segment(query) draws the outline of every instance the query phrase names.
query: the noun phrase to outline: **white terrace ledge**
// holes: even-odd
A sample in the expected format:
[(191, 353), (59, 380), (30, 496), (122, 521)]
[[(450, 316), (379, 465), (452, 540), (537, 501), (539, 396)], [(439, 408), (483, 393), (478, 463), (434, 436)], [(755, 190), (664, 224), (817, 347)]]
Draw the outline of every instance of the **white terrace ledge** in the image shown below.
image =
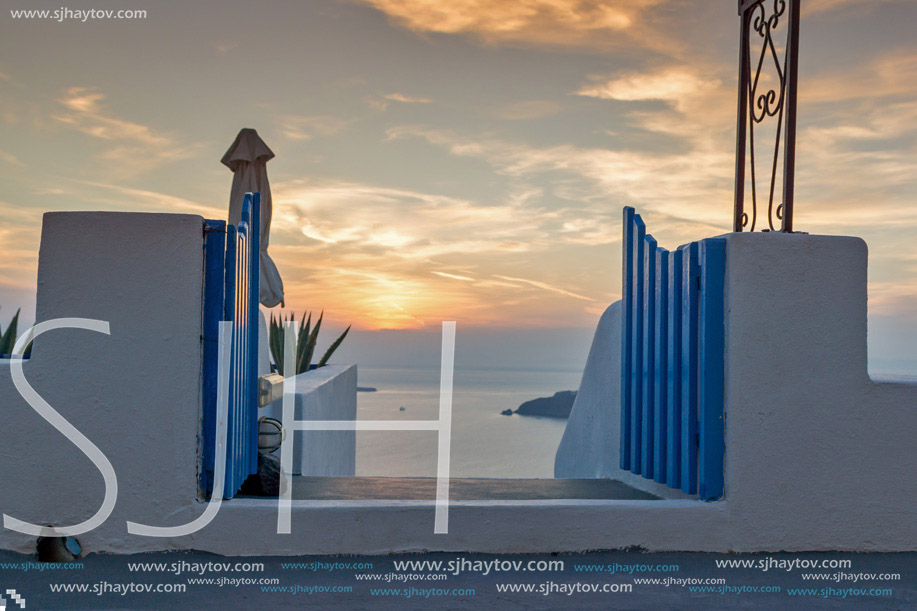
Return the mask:
[[(307, 420), (356, 420), (357, 366), (331, 364), (294, 376), (294, 419), (298, 421)], [(319, 476), (355, 476), (356, 431), (294, 431), (286, 430), (285, 436), (295, 435), (293, 449), (293, 474)], [(267, 416), (282, 421), (282, 397), (259, 411), (259, 416)]]

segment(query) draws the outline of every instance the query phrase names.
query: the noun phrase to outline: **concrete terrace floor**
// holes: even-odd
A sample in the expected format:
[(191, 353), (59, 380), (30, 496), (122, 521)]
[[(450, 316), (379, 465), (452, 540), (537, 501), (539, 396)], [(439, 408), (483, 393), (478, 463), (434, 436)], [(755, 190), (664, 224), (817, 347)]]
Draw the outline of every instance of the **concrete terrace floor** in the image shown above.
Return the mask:
[[(621, 500), (659, 500), (656, 496), (636, 489), (614, 480), (600, 479), (508, 479), (486, 478), (451, 478), (450, 483), (450, 500), (541, 500), (564, 499)], [(424, 477), (333, 477), (297, 476), (293, 479), (293, 498), (299, 500), (429, 500), (435, 498), (436, 478)]]

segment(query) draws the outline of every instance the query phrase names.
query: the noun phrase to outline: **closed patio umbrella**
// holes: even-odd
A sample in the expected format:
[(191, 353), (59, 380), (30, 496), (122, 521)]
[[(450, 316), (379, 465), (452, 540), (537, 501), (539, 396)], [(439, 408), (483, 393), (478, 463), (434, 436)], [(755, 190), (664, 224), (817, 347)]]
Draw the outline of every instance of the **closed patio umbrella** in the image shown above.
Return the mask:
[(268, 254), (269, 237), (272, 214), (272, 204), (271, 193), (266, 170), (266, 163), (275, 156), (254, 129), (243, 128), (220, 161), (234, 173), (230, 198), (228, 222), (236, 226), (241, 220), (243, 200), (246, 192), (259, 192), (261, 196), (260, 266), (260, 288), (259, 301), (263, 306), (273, 307), (284, 302), (283, 283), (276, 266)]

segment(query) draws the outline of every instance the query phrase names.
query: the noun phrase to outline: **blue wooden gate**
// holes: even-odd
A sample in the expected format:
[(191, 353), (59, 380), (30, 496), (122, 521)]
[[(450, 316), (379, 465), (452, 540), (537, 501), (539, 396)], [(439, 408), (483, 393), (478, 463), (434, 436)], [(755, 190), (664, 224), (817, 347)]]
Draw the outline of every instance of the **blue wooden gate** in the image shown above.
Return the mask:
[(204, 260), (205, 267), (203, 321), (203, 401), (201, 489), (209, 496), (213, 487), (217, 387), (218, 343), (219, 321), (232, 321), (228, 424), (226, 445), (227, 457), (224, 497), (229, 499), (236, 494), (247, 477), (257, 471), (258, 352), (259, 305), (260, 193), (245, 194), (240, 224), (236, 226), (220, 221), (205, 221)]
[(724, 494), (724, 317), (725, 239), (711, 238), (684, 245), (673, 251), (659, 247), (634, 209), (626, 206), (623, 217), (622, 323), (620, 467), (706, 500), (716, 500)]

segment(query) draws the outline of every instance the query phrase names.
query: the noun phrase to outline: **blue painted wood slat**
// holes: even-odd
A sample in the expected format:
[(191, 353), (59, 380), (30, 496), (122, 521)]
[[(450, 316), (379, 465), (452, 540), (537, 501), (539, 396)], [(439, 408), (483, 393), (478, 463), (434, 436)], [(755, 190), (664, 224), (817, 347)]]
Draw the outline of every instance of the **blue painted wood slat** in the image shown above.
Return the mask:
[(631, 471), (637, 474), (641, 474), (642, 460), (641, 448), (642, 444), (642, 428), (643, 420), (642, 416), (644, 400), (643, 395), (643, 370), (644, 300), (644, 274), (645, 226), (639, 215), (635, 215), (634, 220), (636, 230), (634, 234), (633, 279), (633, 302), (632, 374), (631, 379), (632, 383), (631, 420)]
[(667, 410), (668, 388), (670, 381), (668, 374), (668, 274), (669, 252), (662, 248), (656, 248), (656, 274), (654, 306), (655, 327), (654, 366), (654, 404), (653, 479), (657, 482), (666, 483), (667, 438), (666, 434), (668, 417)]
[(679, 249), (669, 253), (667, 298), (668, 302), (667, 357), (668, 385), (667, 389), (666, 468), (666, 485), (677, 489), (681, 487), (681, 392), (683, 384), (681, 363), (682, 355), (681, 345), (682, 335), (681, 325), (682, 289), (682, 277), (683, 271), (682, 262), (683, 250)]
[(211, 493), (213, 485), (217, 419), (216, 414), (216, 405), (218, 370), (218, 349), (219, 321), (223, 318), (225, 260), (224, 256), (226, 239), (226, 222), (218, 220), (204, 220), (204, 284), (202, 326), (202, 464), (200, 475), (200, 488), (208, 498)]
[(698, 244), (695, 242), (683, 247), (682, 308), (682, 386), (681, 409), (682, 420), (681, 469), (681, 488), (683, 492), (694, 495), (697, 491), (697, 410), (698, 366), (697, 358), (698, 338)]
[(258, 473), (258, 358), (259, 340), (260, 264), (261, 193), (254, 193), (252, 199), (249, 247), (248, 302), (248, 312), (247, 316), (248, 328), (246, 363), (248, 371), (246, 388), (247, 394), (248, 437), (246, 441), (249, 457), (249, 474)]
[(236, 451), (232, 457), (235, 475), (234, 487), (241, 484), (243, 468), (242, 457), (245, 451), (243, 430), (245, 426), (244, 392), (245, 386), (243, 356), (245, 352), (244, 344), (245, 338), (244, 302), (247, 296), (247, 288), (246, 284), (247, 272), (245, 264), (247, 252), (247, 239), (248, 227), (244, 224), (240, 227), (236, 269), (237, 273), (236, 308), (236, 341), (234, 347), (234, 360), (236, 375), (234, 380), (236, 391), (234, 406), (236, 413), (236, 425), (234, 432), (236, 439)]
[(641, 472), (644, 477), (652, 478), (654, 468), (653, 459), (654, 434), (655, 348), (655, 329), (656, 323), (655, 312), (656, 262), (657, 241), (648, 234), (645, 238), (644, 257), (644, 278), (643, 291), (644, 297), (643, 358), (643, 400), (642, 419)]
[(247, 271), (245, 264), (247, 251), (247, 236), (248, 228), (244, 220), (239, 227), (237, 247), (236, 274), (236, 287), (234, 307), (234, 332), (235, 338), (233, 349), (234, 379), (233, 377), (234, 390), (233, 409), (235, 413), (235, 425), (233, 429), (233, 433), (235, 440), (235, 450), (231, 456), (234, 476), (233, 485), (229, 490), (234, 491), (237, 485), (241, 485), (242, 475), (242, 457), (245, 451), (243, 440), (243, 431), (245, 424), (244, 395), (245, 382), (243, 357), (244, 353), (245, 325), (243, 304), (247, 295), (246, 279)]
[(725, 243), (724, 238), (712, 238), (701, 241), (702, 270), (700, 295), (699, 366), (700, 370), (699, 399), (699, 421), (698, 492), (700, 499), (708, 501), (718, 499), (723, 495), (724, 475), (724, 342), (725, 338), (724, 323)]
[(237, 381), (238, 391), (238, 400), (236, 405), (239, 426), (236, 431), (239, 452), (233, 458), (237, 473), (237, 483), (241, 484), (244, 480), (248, 462), (248, 449), (246, 441), (248, 420), (247, 389), (250, 382), (248, 378), (248, 370), (245, 359), (248, 349), (248, 338), (247, 301), (249, 293), (249, 272), (247, 264), (249, 255), (250, 241), (250, 226), (245, 226), (245, 239), (241, 242), (240, 255), (237, 268), (239, 272), (238, 309), (238, 334), (237, 359), (238, 377)]
[(623, 215), (622, 292), (622, 334), (621, 367), (620, 434), (619, 436), (620, 468), (624, 470), (631, 470), (631, 443), (630, 422), (632, 391), (633, 321), (633, 260), (634, 250), (633, 246), (635, 230), (634, 216), (635, 210), (631, 207), (624, 207)]
[[(237, 278), (236, 269), (236, 262), (237, 236), (238, 230), (236, 226), (228, 225), (226, 236), (224, 306), (223, 320), (234, 322), (231, 335), (233, 347), (236, 343), (235, 318), (236, 283)], [(233, 434), (236, 426), (237, 416), (233, 407), (235, 403), (234, 398), (236, 394), (234, 383), (236, 373), (234, 355), (230, 354), (229, 408), (227, 415), (227, 435), (226, 452), (227, 456), (226, 479), (224, 487), (224, 498), (232, 498), (232, 485), (236, 478), (231, 460), (236, 450), (237, 442)]]
[[(235, 470), (235, 480), (234, 485), (240, 485), (243, 479), (246, 449), (244, 441), (244, 433), (246, 425), (245, 392), (246, 385), (244, 356), (246, 352), (245, 344), (246, 338), (245, 302), (248, 296), (247, 283), (248, 270), (246, 264), (248, 252), (248, 238), (249, 228), (246, 218), (241, 225), (237, 264), (236, 321), (236, 333), (237, 339), (235, 347), (236, 382), (236, 401), (234, 405), (237, 415), (237, 426), (234, 431), (237, 441), (237, 451), (232, 458)], [(247, 216), (243, 213), (243, 219)]]

